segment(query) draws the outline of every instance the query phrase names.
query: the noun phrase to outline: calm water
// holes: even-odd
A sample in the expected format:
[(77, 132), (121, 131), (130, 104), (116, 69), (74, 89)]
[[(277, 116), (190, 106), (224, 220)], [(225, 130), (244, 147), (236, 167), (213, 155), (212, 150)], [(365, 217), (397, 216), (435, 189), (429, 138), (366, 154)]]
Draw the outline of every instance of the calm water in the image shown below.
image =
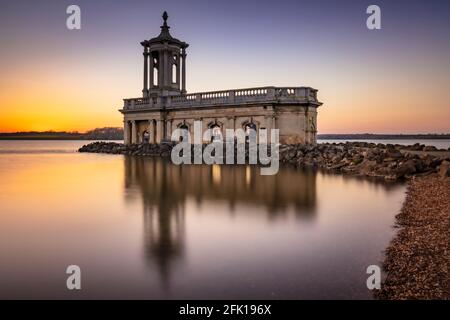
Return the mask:
[[(86, 141), (0, 141), (0, 294), (0, 298), (141, 298), (145, 299), (202, 298), (212, 299), (229, 298), (294, 299), (317, 298), (372, 298), (366, 287), (366, 267), (371, 264), (379, 264), (384, 250), (394, 233), (392, 226), (403, 201), (405, 189), (404, 185), (389, 185), (335, 175), (326, 175), (285, 167), (275, 176), (260, 176), (258, 168), (247, 166), (176, 166), (158, 159), (124, 157), (119, 155), (81, 154), (72, 152)], [(82, 291), (67, 291), (65, 268), (72, 264), (80, 265), (82, 272)]]
[(387, 140), (379, 139), (368, 140), (364, 139), (359, 140), (357, 139), (353, 140), (353, 139), (344, 140), (340, 139), (319, 139), (317, 143), (334, 143), (332, 142), (338, 143), (348, 141), (356, 142), (357, 141), (373, 143), (391, 144), (408, 145), (412, 145), (416, 143), (427, 145), (434, 146), (439, 149), (446, 149), (450, 148), (450, 140), (446, 139), (391, 139)]

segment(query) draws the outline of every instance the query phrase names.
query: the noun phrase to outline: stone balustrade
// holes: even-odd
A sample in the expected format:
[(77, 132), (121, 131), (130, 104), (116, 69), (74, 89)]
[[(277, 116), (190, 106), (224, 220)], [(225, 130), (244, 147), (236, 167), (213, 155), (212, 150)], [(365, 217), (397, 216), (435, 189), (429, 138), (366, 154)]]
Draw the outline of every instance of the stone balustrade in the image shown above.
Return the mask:
[(309, 87), (259, 87), (257, 88), (240, 89), (232, 90), (204, 92), (170, 96), (147, 97), (124, 99), (123, 111), (127, 111), (153, 109), (179, 109), (193, 107), (236, 106), (260, 103), (283, 103), (287, 104), (291, 103), (295, 104), (317, 102), (317, 90)]

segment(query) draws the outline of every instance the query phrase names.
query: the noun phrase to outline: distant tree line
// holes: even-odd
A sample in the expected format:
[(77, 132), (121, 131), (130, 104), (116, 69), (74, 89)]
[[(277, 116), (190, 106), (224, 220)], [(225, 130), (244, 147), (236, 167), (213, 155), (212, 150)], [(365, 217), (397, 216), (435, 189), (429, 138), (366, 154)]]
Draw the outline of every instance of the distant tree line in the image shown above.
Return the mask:
[(97, 128), (89, 131), (84, 134), (85, 139), (92, 140), (123, 140), (123, 128), (111, 127), (105, 127), (103, 128)]
[[(123, 128), (115, 127), (106, 127), (102, 128), (98, 128), (82, 133), (76, 131), (72, 132), (60, 131), (49, 131), (39, 132), (35, 131), (7, 133), (0, 133), (0, 140), (8, 140), (12, 139), (23, 140), (123, 140)], [(367, 140), (381, 139), (379, 140), (410, 139), (450, 139), (450, 134), (375, 134), (365, 133), (363, 134), (318, 134), (318, 139), (333, 139), (350, 140), (354, 139)]]
[(76, 131), (72, 132), (60, 131), (48, 131), (40, 132), (34, 131), (24, 132), (4, 133), (0, 133), (0, 140), (123, 140), (123, 128), (111, 127), (107, 127), (103, 128), (98, 128), (88, 131), (85, 133), (80, 133)]
[(415, 139), (450, 139), (450, 134), (373, 134), (366, 133), (362, 134), (318, 134), (318, 139), (322, 139), (326, 140), (331, 139), (354, 140), (358, 139), (363, 140), (372, 140), (376, 139), (380, 140)]

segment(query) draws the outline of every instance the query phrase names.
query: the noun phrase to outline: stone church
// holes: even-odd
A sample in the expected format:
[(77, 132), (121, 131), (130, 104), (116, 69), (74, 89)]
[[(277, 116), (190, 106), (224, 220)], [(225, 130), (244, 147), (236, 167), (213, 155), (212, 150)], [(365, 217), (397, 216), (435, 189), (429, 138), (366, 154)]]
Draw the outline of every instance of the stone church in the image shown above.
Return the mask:
[(213, 129), (214, 134), (222, 134), (227, 129), (242, 129), (248, 133), (248, 129), (262, 130), (279, 129), (280, 144), (315, 144), (317, 129), (317, 109), (321, 104), (317, 98), (317, 90), (310, 87), (263, 87), (192, 93), (186, 93), (186, 49), (190, 45), (171, 36), (167, 22), (168, 16), (164, 11), (160, 35), (154, 38), (140, 42), (144, 49), (143, 86), (142, 97), (125, 99), (123, 107), (120, 111), (124, 116), (124, 144), (149, 142), (156, 143), (170, 140), (172, 132), (177, 128), (188, 130), (192, 137), (194, 121), (202, 121), (202, 130)]

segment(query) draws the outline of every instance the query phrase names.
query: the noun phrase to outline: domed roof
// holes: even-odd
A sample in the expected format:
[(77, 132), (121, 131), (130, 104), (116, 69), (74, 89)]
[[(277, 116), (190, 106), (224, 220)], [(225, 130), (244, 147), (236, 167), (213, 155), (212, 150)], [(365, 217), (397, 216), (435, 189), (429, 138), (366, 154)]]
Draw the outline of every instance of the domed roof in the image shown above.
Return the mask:
[(162, 16), (164, 21), (164, 22), (162, 26), (161, 25), (161, 30), (160, 34), (156, 37), (149, 40), (146, 40), (140, 43), (144, 46), (149, 46), (153, 44), (161, 44), (166, 42), (170, 44), (174, 44), (178, 45), (183, 48), (187, 48), (188, 44), (173, 37), (171, 35), (169, 31), (170, 27), (167, 24), (168, 15), (166, 11), (165, 10)]

